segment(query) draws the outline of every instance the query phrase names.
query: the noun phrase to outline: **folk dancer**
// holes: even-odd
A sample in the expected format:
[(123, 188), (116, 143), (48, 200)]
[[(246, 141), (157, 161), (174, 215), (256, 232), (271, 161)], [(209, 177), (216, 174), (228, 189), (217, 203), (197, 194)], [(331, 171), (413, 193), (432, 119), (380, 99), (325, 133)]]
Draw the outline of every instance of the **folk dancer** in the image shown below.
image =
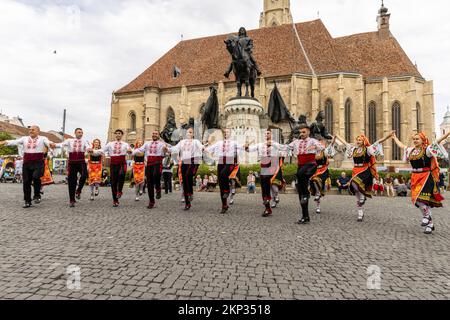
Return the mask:
[(280, 151), (287, 151), (287, 147), (278, 143), (273, 140), (272, 131), (268, 129), (265, 134), (265, 142), (249, 146), (247, 144), (246, 149), (249, 152), (257, 152), (261, 167), (261, 172), (260, 176), (262, 193), (263, 203), (265, 207), (264, 213), (261, 215), (264, 217), (270, 217), (273, 213), (271, 206), (272, 194), (271, 192), (272, 188), (272, 183), (281, 169), (280, 168), (280, 164), (279, 157)]
[(143, 195), (144, 190), (144, 186), (146, 182), (146, 178), (145, 177), (146, 173), (145, 156), (145, 152), (136, 152), (136, 149), (142, 148), (143, 144), (142, 140), (137, 140), (135, 143), (135, 152), (133, 152), (133, 175), (135, 191), (135, 201), (139, 201), (141, 196)]
[(315, 197), (314, 200), (316, 204), (316, 213), (319, 214), (321, 213), (321, 200), (325, 195), (325, 184), (330, 175), (328, 167), (329, 167), (329, 159), (333, 158), (336, 153), (334, 146), (335, 139), (333, 139), (330, 145), (326, 148), (326, 141), (322, 139), (323, 140), (319, 140), (325, 149), (316, 154), (316, 159), (317, 169), (313, 176), (311, 177), (310, 182), (310, 189), (311, 195)]
[(310, 191), (309, 190), (310, 180), (317, 171), (316, 155), (324, 150), (323, 145), (317, 140), (310, 137), (310, 128), (306, 123), (302, 123), (299, 127), (299, 139), (295, 139), (289, 146), (294, 156), (297, 156), (298, 166), (296, 177), (297, 181), (296, 186), (302, 211), (302, 216), (297, 223), (302, 225), (310, 223), (309, 206)]
[(34, 125), (29, 128), (29, 136), (23, 137), (16, 140), (1, 141), (0, 146), (4, 145), (9, 146), (22, 146), (24, 155), (23, 170), (23, 190), (25, 203), (22, 208), (29, 208), (32, 206), (31, 189), (32, 183), (34, 187), (34, 195), (33, 199), (37, 205), (41, 202), (41, 197), (40, 193), (41, 187), (41, 178), (44, 173), (44, 158), (45, 148), (54, 148), (55, 144), (45, 137), (39, 136), (40, 132), (40, 128)]
[(152, 134), (152, 141), (146, 143), (141, 147), (134, 150), (133, 154), (145, 153), (145, 155), (147, 162), (146, 172), (147, 186), (147, 190), (149, 198), (149, 202), (148, 209), (153, 209), (156, 203), (155, 198), (155, 190), (156, 192), (156, 199), (161, 199), (161, 184), (162, 166), (162, 162), (168, 149), (166, 143), (160, 140), (160, 135), (158, 131), (154, 131)]
[[(75, 130), (75, 139), (68, 139), (63, 142), (56, 145), (58, 148), (67, 149), (69, 158), (68, 163), (68, 187), (69, 191), (70, 207), (75, 207), (76, 199), (80, 201), (82, 190), (88, 177), (88, 173), (85, 155), (92, 147), (89, 141), (83, 138), (83, 131), (80, 127)], [(79, 181), (78, 179), (78, 175), (80, 175)]]
[(385, 137), (377, 141), (371, 145), (367, 137), (363, 134), (357, 137), (355, 144), (350, 144), (337, 134), (336, 139), (343, 143), (345, 146), (347, 158), (354, 160), (354, 166), (350, 183), (350, 192), (356, 196), (358, 216), (357, 222), (362, 222), (365, 215), (363, 208), (367, 198), (372, 198), (372, 193), (373, 179), (378, 177), (376, 166), (376, 157), (380, 157), (383, 156), (383, 150), (382, 143), (393, 137), (394, 131)]
[(174, 163), (170, 155), (171, 154), (166, 154), (166, 155), (162, 163), (163, 167), (162, 173), (163, 175), (164, 186), (165, 194), (173, 193), (172, 192), (172, 185), (173, 169)]
[(102, 175), (103, 167), (102, 169), (103, 152), (101, 148), (101, 141), (98, 139), (94, 139), (93, 142), (92, 150), (89, 151), (88, 164), (88, 183), (90, 187), (91, 194), (90, 195), (90, 201), (94, 201), (95, 197), (98, 197), (99, 193), (99, 187), (102, 182)]
[(217, 167), (218, 179), (220, 190), (220, 196), (222, 204), (221, 214), (227, 213), (229, 206), (228, 200), (230, 196), (231, 176), (235, 179), (239, 169), (238, 162), (238, 151), (242, 151), (244, 148), (231, 139), (231, 129), (224, 129), (223, 132), (224, 140), (216, 142), (215, 144), (206, 148), (207, 152), (218, 158), (218, 163)]
[(111, 159), (110, 166), (110, 178), (111, 188), (113, 200), (113, 207), (119, 207), (119, 200), (123, 194), (123, 188), (125, 181), (125, 177), (127, 169), (126, 155), (133, 153), (128, 143), (122, 142), (123, 135), (123, 131), (119, 129), (115, 131), (115, 141), (109, 143), (105, 146), (103, 150), (104, 154), (109, 155)]
[(393, 138), (398, 147), (404, 150), (403, 161), (409, 161), (413, 169), (411, 180), (411, 193), (413, 205), (420, 209), (422, 216), (421, 226), (425, 228), (424, 231), (425, 234), (431, 234), (435, 229), (432, 214), (432, 208), (437, 208), (442, 207), (442, 202), (444, 199), (439, 192), (438, 184), (440, 171), (437, 158), (448, 158), (447, 153), (441, 144), (450, 134), (448, 133), (433, 143), (430, 142), (424, 133), (418, 133), (413, 135), (413, 147), (408, 147), (401, 142), (395, 134)]
[(51, 155), (52, 153), (50, 149), (46, 147), (44, 149), (44, 173), (42, 177), (41, 178), (41, 189), (40, 194), (43, 195), (44, 193), (44, 187), (47, 186), (54, 184), (54, 182), (50, 168), (51, 160), (52, 162)]
[(190, 210), (194, 192), (193, 186), (194, 182), (194, 178), (197, 172), (199, 165), (202, 160), (202, 153), (205, 148), (200, 141), (194, 138), (194, 129), (191, 127), (186, 130), (186, 138), (182, 140), (175, 146), (170, 146), (169, 151), (173, 155), (178, 156), (180, 160), (181, 171), (179, 167), (179, 173), (181, 173), (181, 181), (182, 183), (185, 207), (184, 210)]

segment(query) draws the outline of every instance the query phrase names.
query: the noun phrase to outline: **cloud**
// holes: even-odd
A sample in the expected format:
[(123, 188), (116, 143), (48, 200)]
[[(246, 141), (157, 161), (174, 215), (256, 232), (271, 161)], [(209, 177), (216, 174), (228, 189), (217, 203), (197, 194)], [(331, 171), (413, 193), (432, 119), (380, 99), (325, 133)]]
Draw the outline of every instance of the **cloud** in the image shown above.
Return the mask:
[[(27, 124), (38, 123), (46, 130), (59, 130), (62, 124), (63, 108), (68, 110), (67, 132), (81, 125), (89, 138), (99, 137), (105, 140), (110, 114), (111, 93), (128, 83), (177, 43), (183, 33), (184, 39), (234, 32), (242, 25), (250, 29), (257, 28), (263, 0), (196, 1), (176, 0), (111, 0), (107, 1), (79, 0), (40, 1), (26, 0), (19, 1), (1, 0), (0, 6), (0, 108), (10, 116), (20, 115)], [(445, 16), (449, 8), (447, 1), (437, 0), (427, 3), (427, 11), (434, 14), (424, 15), (420, 0), (405, 1), (385, 1), (392, 14), (392, 31), (413, 62), (417, 61), (420, 70), (426, 78), (435, 80), (437, 123), (441, 119), (450, 98), (448, 93), (450, 61), (445, 56), (450, 50), (449, 41), (444, 41), (450, 32), (450, 25)], [(342, 0), (336, 1), (314, 0), (292, 1), (292, 10), (295, 22), (316, 19), (318, 12), (333, 36), (339, 36), (376, 30), (376, 16), (379, 5), (378, 1)]]

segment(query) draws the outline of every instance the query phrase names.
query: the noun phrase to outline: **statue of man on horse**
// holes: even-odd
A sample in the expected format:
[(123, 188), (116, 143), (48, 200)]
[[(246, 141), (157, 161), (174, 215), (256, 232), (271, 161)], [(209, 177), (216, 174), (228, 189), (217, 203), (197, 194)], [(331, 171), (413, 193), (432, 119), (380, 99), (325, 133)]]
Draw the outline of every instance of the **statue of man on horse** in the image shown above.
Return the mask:
[(255, 84), (257, 76), (261, 75), (261, 72), (256, 61), (253, 56), (253, 40), (248, 36), (245, 28), (241, 26), (238, 36), (230, 35), (225, 42), (228, 51), (232, 57), (232, 61), (229, 68), (224, 75), (227, 79), (232, 71), (235, 74), (236, 78), (238, 92), (237, 96), (242, 97), (242, 85), (245, 84), (246, 88), (245, 96), (249, 97), (249, 86), (251, 89), (251, 97), (254, 98)]

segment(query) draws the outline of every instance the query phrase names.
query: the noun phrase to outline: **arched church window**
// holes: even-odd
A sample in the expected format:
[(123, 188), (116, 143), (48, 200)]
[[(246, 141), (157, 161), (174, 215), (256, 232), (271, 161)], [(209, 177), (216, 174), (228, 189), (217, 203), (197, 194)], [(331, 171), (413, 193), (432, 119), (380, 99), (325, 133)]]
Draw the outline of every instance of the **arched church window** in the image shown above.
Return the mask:
[(333, 103), (331, 99), (327, 99), (325, 103), (325, 125), (329, 133), (330, 131), (331, 135), (334, 131), (333, 124), (334, 119), (333, 110)]
[(350, 98), (349, 97), (346, 101), (345, 106), (345, 138), (347, 142), (351, 142), (352, 137), (351, 134), (351, 112), (352, 102)]
[(421, 116), (421, 106), (419, 102), (417, 102), (416, 107), (416, 119), (417, 123), (416, 124), (417, 132), (421, 132), (422, 131), (421, 128), (422, 117)]
[(129, 127), (131, 132), (135, 132), (136, 130), (136, 116), (135, 112), (131, 112), (129, 116)]
[(377, 141), (377, 118), (376, 107), (376, 103), (372, 101), (372, 102), (369, 103), (368, 111), (369, 121), (369, 139), (371, 143)]
[[(399, 103), (395, 102), (392, 107), (392, 130), (396, 131), (397, 136), (401, 141), (401, 107)], [(393, 141), (393, 155), (392, 160), (401, 160), (402, 155), (401, 154), (401, 150)]]

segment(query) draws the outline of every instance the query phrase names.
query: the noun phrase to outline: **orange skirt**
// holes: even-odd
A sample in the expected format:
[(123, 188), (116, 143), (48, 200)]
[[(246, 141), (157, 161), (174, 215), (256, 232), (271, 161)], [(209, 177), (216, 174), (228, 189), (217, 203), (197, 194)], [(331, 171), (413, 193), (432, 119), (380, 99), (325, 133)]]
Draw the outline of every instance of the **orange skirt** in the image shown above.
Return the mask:
[(433, 208), (436, 207), (442, 207), (442, 203), (441, 203), (444, 199), (440, 193), (438, 188), (437, 183), (431, 171), (416, 173), (414, 171), (411, 177), (411, 188), (412, 200), (413, 204), (417, 206), (419, 202), (427, 205)]
[(136, 185), (140, 185), (140, 184), (144, 183), (145, 179), (145, 164), (143, 163), (134, 163), (133, 167), (133, 171), (134, 181)]
[(54, 182), (49, 168), (48, 159), (45, 159), (44, 170), (44, 174), (41, 178), (41, 185), (44, 186), (54, 184)]
[(326, 181), (329, 177), (328, 165), (325, 165), (320, 168), (318, 168), (315, 174), (310, 178), (311, 183), (314, 183), (318, 184), (320, 190), (319, 190), (323, 198), (325, 195), (325, 183)]
[(373, 176), (371, 168), (367, 166), (363, 166), (365, 167), (354, 167), (352, 177), (352, 179), (350, 183), (350, 191), (353, 193), (357, 192), (355, 191), (352, 182), (354, 182), (357, 186), (359, 192), (363, 194), (366, 198), (372, 198), (372, 193), (371, 195), (373, 184), (373, 180), (374, 176)]
[(100, 184), (102, 181), (102, 163), (93, 163), (89, 161), (88, 163), (89, 179), (89, 185), (91, 186), (96, 184)]

